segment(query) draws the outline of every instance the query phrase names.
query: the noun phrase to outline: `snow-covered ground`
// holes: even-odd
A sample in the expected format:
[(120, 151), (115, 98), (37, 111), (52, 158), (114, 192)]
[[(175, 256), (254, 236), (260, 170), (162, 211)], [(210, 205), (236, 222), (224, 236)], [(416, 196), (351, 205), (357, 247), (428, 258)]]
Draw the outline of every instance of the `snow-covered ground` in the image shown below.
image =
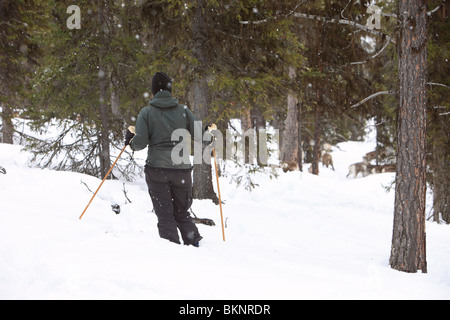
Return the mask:
[[(266, 176), (257, 176), (260, 186), (250, 193), (243, 188), (237, 188), (224, 177), (220, 182), (224, 216), (226, 220), (226, 242), (222, 240), (219, 208), (210, 201), (194, 201), (193, 210), (198, 217), (214, 219), (216, 226), (198, 225), (203, 238), (200, 248), (173, 244), (159, 238), (156, 219), (143, 177), (134, 183), (124, 183), (127, 194), (132, 203), (126, 203), (123, 181), (106, 181), (83, 218), (79, 217), (92, 195), (85, 186), (95, 191), (101, 180), (86, 175), (33, 168), (28, 165), (29, 154), (21, 151), (21, 146), (0, 144), (0, 164), (8, 173), (0, 176), (0, 299), (450, 299), (450, 226), (428, 222), (426, 226), (428, 273), (407, 274), (393, 270), (388, 265), (392, 232), (394, 190), (386, 191), (395, 177), (393, 173), (373, 175), (365, 178), (347, 179), (348, 165), (360, 161), (363, 154), (373, 150), (373, 142), (344, 142), (332, 151), (336, 171), (321, 167), (319, 177), (305, 172), (280, 173), (279, 179), (270, 179)], [(111, 204), (121, 204), (121, 213), (117, 215), (111, 210)]]

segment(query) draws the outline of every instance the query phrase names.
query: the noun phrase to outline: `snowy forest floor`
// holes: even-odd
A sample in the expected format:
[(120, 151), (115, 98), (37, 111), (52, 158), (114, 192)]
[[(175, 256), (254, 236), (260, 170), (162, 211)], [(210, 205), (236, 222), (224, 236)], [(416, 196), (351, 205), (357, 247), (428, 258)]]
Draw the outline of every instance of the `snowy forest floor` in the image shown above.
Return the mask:
[[(157, 222), (144, 179), (124, 184), (131, 203), (125, 204), (123, 181), (107, 180), (83, 218), (79, 217), (92, 195), (85, 186), (95, 191), (101, 180), (87, 175), (34, 168), (28, 165), (29, 155), (17, 145), (0, 144), (0, 165), (8, 172), (0, 177), (0, 299), (382, 299), (450, 299), (450, 226), (430, 222), (426, 224), (428, 273), (407, 274), (393, 270), (388, 266), (392, 232), (394, 190), (386, 191), (396, 174), (388, 173), (353, 179), (346, 178), (349, 164), (361, 161), (362, 155), (374, 149), (373, 142), (342, 142), (332, 153), (336, 172), (321, 166), (319, 177), (307, 173), (308, 164), (302, 172), (281, 173), (276, 180), (263, 175), (256, 177), (260, 186), (251, 192), (234, 187), (225, 176), (220, 182), (226, 228), (226, 243), (222, 239), (219, 207), (206, 200), (194, 200), (193, 211), (198, 217), (214, 219), (216, 226), (197, 225), (203, 238), (200, 248), (172, 244), (158, 237)], [(117, 215), (111, 210), (111, 204), (121, 204), (121, 213)]]

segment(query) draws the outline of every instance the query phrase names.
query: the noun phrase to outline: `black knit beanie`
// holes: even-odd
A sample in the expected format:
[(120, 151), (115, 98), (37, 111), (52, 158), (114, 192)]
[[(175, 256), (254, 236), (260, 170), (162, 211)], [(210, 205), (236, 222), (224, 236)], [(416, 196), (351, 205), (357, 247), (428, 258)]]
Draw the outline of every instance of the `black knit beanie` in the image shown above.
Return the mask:
[(152, 79), (152, 91), (153, 95), (156, 95), (159, 91), (164, 90), (171, 92), (172, 88), (172, 83), (173, 79), (170, 78), (166, 73), (162, 72), (156, 72)]

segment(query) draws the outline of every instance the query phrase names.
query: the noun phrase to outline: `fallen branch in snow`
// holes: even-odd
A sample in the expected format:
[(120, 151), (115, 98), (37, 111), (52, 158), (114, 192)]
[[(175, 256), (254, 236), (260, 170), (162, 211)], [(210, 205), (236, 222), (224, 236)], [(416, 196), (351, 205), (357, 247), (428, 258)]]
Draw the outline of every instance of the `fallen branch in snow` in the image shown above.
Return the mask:
[(91, 191), (87, 184), (83, 181), (81, 179), (81, 184), (84, 184), (88, 190), (89, 192), (93, 193), (92, 189)]
[(132, 202), (128, 197), (127, 194), (127, 190), (125, 188), (125, 183), (123, 183), (123, 192), (125, 197), (129, 203), (133, 203)]
[(190, 212), (194, 217), (192, 218), (194, 222), (195, 223), (204, 224), (210, 226), (215, 226), (215, 224), (213, 220), (205, 218), (197, 218), (197, 217), (194, 213), (191, 207)]

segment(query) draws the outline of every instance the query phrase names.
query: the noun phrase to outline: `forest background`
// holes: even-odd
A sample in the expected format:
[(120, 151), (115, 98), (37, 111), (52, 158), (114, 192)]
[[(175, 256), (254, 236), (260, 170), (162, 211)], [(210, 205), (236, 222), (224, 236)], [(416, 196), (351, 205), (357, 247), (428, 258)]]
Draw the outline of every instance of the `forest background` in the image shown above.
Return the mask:
[[(134, 1), (80, 0), (0, 0), (0, 81), (1, 143), (14, 143), (13, 134), (24, 134), (14, 124), (14, 117), (25, 117), (37, 132), (45, 131), (49, 123), (57, 123), (61, 130), (54, 139), (42, 140), (23, 135), (39, 166), (84, 173), (103, 178), (111, 164), (111, 156), (123, 147), (124, 133), (128, 125), (133, 125), (140, 109), (149, 104), (151, 76), (158, 71), (164, 71), (174, 78), (174, 95), (191, 108), (198, 118), (206, 123), (215, 122), (221, 131), (229, 128), (231, 119), (240, 119), (243, 130), (265, 128), (269, 125), (280, 130), (280, 162), (296, 161), (301, 169), (304, 162), (312, 162), (312, 173), (318, 175), (322, 144), (362, 139), (369, 119), (374, 119), (377, 133), (377, 163), (395, 163), (399, 150), (406, 149), (399, 144), (400, 107), (403, 96), (399, 67), (406, 28), (419, 30), (419, 21), (401, 16), (398, 11), (404, 1), (260, 0), (239, 1), (195, 0)], [(450, 6), (447, 1), (427, 0), (425, 45), (412, 49), (427, 52), (426, 60), (420, 67), (426, 78), (426, 119), (420, 126), (426, 133), (426, 143), (419, 151), (426, 156), (426, 179), (433, 192), (433, 221), (450, 223), (449, 194), (450, 153), (449, 134), (449, 50), (450, 38), (448, 16)], [(211, 167), (207, 165), (194, 166), (194, 198), (218, 201), (212, 187)], [(136, 164), (131, 161), (118, 169), (126, 176)], [(247, 167), (247, 174), (262, 168), (257, 164)], [(411, 0), (411, 6), (426, 3)], [(394, 150), (394, 155), (386, 156), (386, 150)], [(380, 11), (373, 13), (374, 4)]]

